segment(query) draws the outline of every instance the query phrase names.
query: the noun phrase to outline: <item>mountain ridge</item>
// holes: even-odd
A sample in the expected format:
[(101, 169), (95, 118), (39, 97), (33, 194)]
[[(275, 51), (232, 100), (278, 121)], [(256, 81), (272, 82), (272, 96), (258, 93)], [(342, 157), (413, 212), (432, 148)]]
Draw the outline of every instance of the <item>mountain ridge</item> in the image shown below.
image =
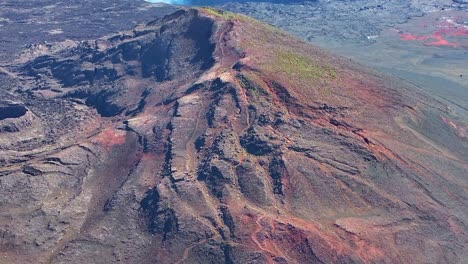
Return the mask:
[[(24, 263), (34, 259), (40, 263), (77, 263), (92, 259), (93, 263), (125, 262), (130, 263), (351, 263), (462, 262), (465, 256), (466, 220), (466, 137), (444, 105), (402, 83), (346, 59), (329, 54), (270, 26), (244, 16), (208, 8), (182, 10), (131, 30), (94, 41), (67, 43), (65, 48), (38, 56), (27, 56), (7, 67), (2, 78), (13, 78), (21, 84), (9, 91), (11, 98), (1, 106), (11, 110), (11, 117), (0, 121), (0, 127), (17, 128), (15, 132), (2, 132), (0, 147), (4, 158), (1, 162), (2, 187), (4, 216), (2, 261)], [(17, 118), (18, 104), (25, 113)]]

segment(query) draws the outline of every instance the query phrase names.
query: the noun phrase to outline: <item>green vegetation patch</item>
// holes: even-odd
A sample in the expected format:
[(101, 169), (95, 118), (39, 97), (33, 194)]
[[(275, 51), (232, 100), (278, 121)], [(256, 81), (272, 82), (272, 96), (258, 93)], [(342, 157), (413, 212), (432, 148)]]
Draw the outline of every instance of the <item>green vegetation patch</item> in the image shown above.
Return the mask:
[(234, 13), (218, 9), (210, 7), (203, 7), (202, 10), (209, 14), (214, 16), (225, 20), (238, 19), (247, 19), (250, 18), (244, 15)]
[(273, 66), (276, 70), (287, 74), (288, 76), (306, 78), (311, 78), (315, 79), (322, 78), (329, 78), (336, 79), (336, 71), (332, 67), (324, 65), (318, 65), (309, 60), (305, 57), (300, 54), (294, 52), (288, 51), (279, 51), (276, 55), (276, 62)]

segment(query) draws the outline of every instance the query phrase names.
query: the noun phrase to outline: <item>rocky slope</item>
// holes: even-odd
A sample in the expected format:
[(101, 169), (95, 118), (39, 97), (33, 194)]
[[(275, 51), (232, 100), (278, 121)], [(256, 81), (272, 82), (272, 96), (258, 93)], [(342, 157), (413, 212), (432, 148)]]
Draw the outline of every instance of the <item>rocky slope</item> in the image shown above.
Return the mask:
[(286, 3), (274, 3), (267, 1), (241, 3), (237, 1), (216, 6), (223, 9), (247, 15), (281, 28), (332, 52), (352, 59), (398, 77), (414, 83), (451, 106), (461, 116), (468, 117), (468, 69), (465, 65), (468, 60), (468, 5), (460, 1), (444, 0), (365, 0), (339, 1), (320, 0), (316, 1), (303, 1)]
[(385, 76), (345, 59), (328, 54), (277, 29), (246, 17), (210, 9), (181, 9), (175, 13), (121, 33), (90, 41), (69, 41), (25, 53), (21, 58), (2, 67), (0, 74), (3, 96), (0, 105), (0, 263), (407, 263), (463, 263), (466, 259), (468, 146), (465, 126), (457, 122), (450, 109), (411, 86)]

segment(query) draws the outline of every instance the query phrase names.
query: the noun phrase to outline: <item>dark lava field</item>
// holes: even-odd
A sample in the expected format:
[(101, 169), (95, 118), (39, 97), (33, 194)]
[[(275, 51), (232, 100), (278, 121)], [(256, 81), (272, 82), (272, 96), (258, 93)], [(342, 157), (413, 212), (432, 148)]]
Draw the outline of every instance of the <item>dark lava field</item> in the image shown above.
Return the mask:
[[(191, 6), (171, 5), (134, 0), (4, 1), (0, 1), (0, 264), (46, 264), (171, 263), (198, 264), (407, 263), (468, 263), (468, 92), (467, 77), (468, 21), (466, 1), (396, 0), (315, 1), (191, 2)], [(216, 8), (198, 6), (216, 4)]]

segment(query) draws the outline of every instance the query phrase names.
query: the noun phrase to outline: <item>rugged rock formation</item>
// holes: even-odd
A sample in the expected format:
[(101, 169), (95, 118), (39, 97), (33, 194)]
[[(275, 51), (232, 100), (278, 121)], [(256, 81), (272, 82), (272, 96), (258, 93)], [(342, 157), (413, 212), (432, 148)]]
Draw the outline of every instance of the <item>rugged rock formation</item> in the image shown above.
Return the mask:
[(23, 138), (24, 130), (0, 132), (0, 224), (0, 263), (383, 263), (462, 263), (466, 258), (467, 152), (466, 125), (460, 124), (445, 106), (409, 86), (344, 59), (328, 54), (267, 25), (246, 17), (211, 9), (183, 10), (122, 33), (95, 40), (63, 45), (23, 63), (12, 63), (4, 67), (4, 78), (15, 80), (19, 86), (9, 92), (15, 103), (3, 103), (0, 122), (28, 117), (30, 138)]

